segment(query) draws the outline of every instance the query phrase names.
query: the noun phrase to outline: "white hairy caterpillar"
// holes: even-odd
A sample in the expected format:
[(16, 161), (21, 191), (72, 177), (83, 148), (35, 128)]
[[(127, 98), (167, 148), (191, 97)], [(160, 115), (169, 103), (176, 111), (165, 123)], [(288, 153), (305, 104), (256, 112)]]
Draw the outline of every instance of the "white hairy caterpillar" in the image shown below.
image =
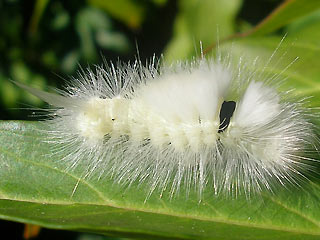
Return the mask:
[(207, 60), (202, 58), (187, 62), (179, 62), (170, 66), (156, 64), (155, 59), (144, 68), (139, 60), (132, 65), (96, 67), (96, 72), (89, 70), (77, 79), (73, 79), (60, 95), (40, 91), (18, 83), (18, 85), (52, 105), (55, 109), (49, 110), (50, 140), (55, 150), (63, 153), (65, 161), (71, 169), (81, 163), (88, 166), (85, 176), (111, 177), (118, 183), (130, 185), (135, 182), (147, 182), (149, 195), (158, 189), (161, 194), (168, 189), (172, 195), (184, 187), (186, 191), (195, 190), (201, 195), (205, 188), (211, 189), (214, 194), (225, 193), (244, 193), (259, 192), (265, 189), (273, 190), (274, 186), (294, 183), (303, 176), (312, 159), (306, 155), (312, 146), (314, 137), (308, 111), (303, 106), (302, 101), (288, 102), (287, 92), (282, 93), (277, 90), (277, 85), (269, 79), (263, 78), (255, 71), (251, 72), (242, 66), (235, 66), (228, 60)]

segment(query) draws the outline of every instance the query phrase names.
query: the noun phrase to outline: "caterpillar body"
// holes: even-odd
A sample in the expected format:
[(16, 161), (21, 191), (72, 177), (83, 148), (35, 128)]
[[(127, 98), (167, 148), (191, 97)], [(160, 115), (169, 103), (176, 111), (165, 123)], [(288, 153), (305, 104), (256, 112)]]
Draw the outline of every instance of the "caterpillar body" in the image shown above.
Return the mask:
[(287, 92), (279, 92), (275, 83), (255, 72), (233, 66), (230, 61), (208, 60), (203, 58), (187, 63), (178, 63), (171, 66), (157, 65), (154, 60), (144, 68), (138, 60), (134, 65), (97, 67), (95, 72), (89, 70), (70, 82), (66, 89), (58, 94), (49, 93), (34, 89), (22, 84), (17, 84), (56, 108), (49, 113), (50, 118), (47, 122), (51, 129), (48, 133), (54, 150), (63, 153), (66, 164), (72, 169), (80, 163), (87, 165), (85, 176), (111, 177), (119, 184), (131, 184), (135, 182), (145, 182), (149, 189), (149, 194), (159, 190), (161, 194), (167, 189), (172, 194), (178, 193), (182, 187), (188, 192), (193, 189), (201, 195), (204, 189), (210, 189), (214, 194), (225, 193), (255, 193), (267, 189), (272, 190), (274, 186), (295, 183), (302, 175), (312, 159), (307, 158), (306, 153), (313, 143), (313, 127), (308, 114), (301, 101), (292, 102), (288, 101)]

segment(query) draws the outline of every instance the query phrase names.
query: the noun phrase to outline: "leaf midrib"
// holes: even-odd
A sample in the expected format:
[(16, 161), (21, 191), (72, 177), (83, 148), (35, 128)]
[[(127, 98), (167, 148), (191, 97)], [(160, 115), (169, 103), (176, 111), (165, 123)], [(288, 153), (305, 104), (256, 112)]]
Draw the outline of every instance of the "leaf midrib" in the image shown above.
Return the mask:
[[(105, 207), (103, 206), (115, 208), (128, 211), (141, 212), (164, 215), (169, 216), (180, 218), (185, 218), (193, 220), (198, 220), (206, 222), (220, 223), (225, 224), (232, 225), (236, 225), (242, 227), (256, 228), (260, 229), (280, 231), (302, 234), (310, 235), (319, 236), (320, 234), (319, 232), (310, 231), (310, 232), (299, 229), (296, 230), (292, 228), (275, 227), (274, 225), (267, 227), (264, 224), (263, 226), (256, 224), (246, 224), (242, 222), (232, 221), (228, 221), (222, 220), (203, 217), (183, 215), (181, 214), (173, 214), (161, 212), (154, 212), (143, 209), (132, 209), (123, 207), (111, 206), (103, 204), (93, 203), (74, 203), (60, 202), (46, 202), (46, 205), (79, 206), (86, 206), (88, 205), (92, 206)], [(20, 199), (0, 199), (0, 200), (11, 201), (16, 201), (26, 203), (39, 204), (43, 205), (44, 202), (35, 201)], [(110, 212), (110, 210), (106, 211), (92, 212), (86, 216), (98, 215), (102, 215), (101, 214)], [(51, 224), (51, 226), (58, 226), (55, 224)], [(73, 216), (77, 217), (77, 215), (69, 215)], [(39, 223), (38, 221), (34, 221), (35, 223)], [(84, 216), (83, 214), (78, 216)], [(99, 230), (99, 227), (95, 228)], [(100, 228), (104, 231), (105, 229)], [(4, 216), (8, 216), (3, 214), (2, 214)], [(16, 219), (18, 218), (13, 218)]]
[[(175, 233), (171, 233), (169, 234), (157, 231), (141, 230), (140, 230), (136, 228), (130, 228), (130, 230), (129, 234), (133, 233), (138, 234), (146, 235), (150, 237), (150, 236), (154, 236), (158, 238), (163, 237), (173, 239), (194, 239), (194, 237), (186, 236), (180, 234), (178, 235), (171, 235)], [(47, 223), (43, 223), (39, 221), (33, 220), (27, 219), (29, 218), (18, 217), (14, 217), (1, 214), (0, 213), (0, 218), (5, 219), (12, 221), (21, 221), (30, 223), (35, 225), (39, 225), (40, 224), (45, 227), (50, 228), (57, 229), (61, 229), (65, 230), (66, 229), (64, 224)], [(99, 231), (104, 233), (109, 231), (112, 232), (124, 233), (128, 233), (128, 229), (127, 231), (125, 231), (121, 228), (115, 226), (109, 227), (110, 226), (105, 226), (103, 227), (95, 227), (94, 229), (95, 231)], [(79, 231), (83, 230), (87, 232), (91, 230), (92, 231), (93, 229), (87, 227), (89, 226), (82, 224), (83, 225), (78, 224), (74, 225), (73, 224), (69, 224), (68, 226), (68, 230), (75, 230)]]

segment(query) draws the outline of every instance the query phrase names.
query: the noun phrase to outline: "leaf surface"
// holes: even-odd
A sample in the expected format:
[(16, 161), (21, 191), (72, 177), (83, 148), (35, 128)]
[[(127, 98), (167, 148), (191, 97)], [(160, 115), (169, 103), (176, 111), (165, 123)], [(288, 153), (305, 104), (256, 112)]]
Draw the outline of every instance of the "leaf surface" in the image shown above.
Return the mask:
[(231, 240), (256, 239), (288, 240), (301, 239), (308, 240), (320, 238), (320, 185), (316, 183), (310, 183), (302, 189), (280, 191), (274, 195), (266, 193), (249, 200), (243, 197), (234, 198), (216, 197), (208, 191), (200, 204), (196, 197), (192, 195), (187, 199), (182, 195), (172, 199), (165, 195), (161, 198), (155, 194), (145, 202), (146, 191), (143, 185), (126, 188), (117, 185), (107, 178), (99, 179), (82, 179), (83, 173), (81, 168), (71, 172), (66, 170), (63, 161), (59, 161), (58, 156), (51, 154), (50, 144), (45, 142), (46, 128), (41, 122), (26, 122), (2, 121), (0, 125), (0, 217), (4, 219), (40, 225), (46, 227), (100, 233), (113, 236), (123, 236), (156, 239), (220, 239)]

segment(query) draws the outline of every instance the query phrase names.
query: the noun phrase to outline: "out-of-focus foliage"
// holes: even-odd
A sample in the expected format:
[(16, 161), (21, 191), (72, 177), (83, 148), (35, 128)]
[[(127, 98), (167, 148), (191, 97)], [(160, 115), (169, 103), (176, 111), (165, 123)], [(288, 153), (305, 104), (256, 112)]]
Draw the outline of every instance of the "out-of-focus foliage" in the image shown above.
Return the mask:
[[(56, 78), (53, 73), (64, 76), (74, 73), (78, 63), (92, 62), (96, 61), (99, 55), (99, 49), (104, 49), (111, 50), (117, 53), (126, 52), (130, 47), (127, 37), (122, 33), (113, 29), (112, 23), (108, 15), (101, 10), (93, 7), (87, 4), (77, 4), (73, 10), (67, 9), (65, 5), (59, 1), (39, 0), (28, 3), (21, 1), (2, 1), (0, 7), (0, 20), (2, 24), (0, 26), (0, 74), (1, 102), (7, 107), (15, 107), (20, 101), (34, 106), (38, 105), (42, 102), (21, 91), (7, 80), (10, 79), (45, 88), (47, 80)], [(32, 16), (28, 16), (28, 12), (24, 9), (27, 7)]]
[(272, 14), (253, 29), (251, 35), (256, 36), (265, 36), (266, 34), (274, 32), (276, 30), (293, 22), (299, 18), (308, 15), (313, 12), (319, 9), (319, 0), (289, 0), (283, 4)]
[(189, 58), (196, 55), (199, 50), (200, 40), (204, 46), (208, 45), (219, 38), (223, 38), (235, 32), (236, 26), (235, 18), (241, 6), (242, 0), (227, 0), (229, 1), (221, 0), (202, 0), (200, 5), (199, 1), (189, 0), (179, 0), (179, 12), (176, 18), (174, 25), (173, 39), (168, 45), (165, 52), (165, 58), (169, 61)]
[(0, 99), (2, 110), (2, 119), (6, 118), (5, 113), (10, 118), (24, 118), (13, 114), (17, 114), (21, 112), (11, 108), (20, 107), (19, 102), (35, 107), (43, 104), (40, 100), (24, 92), (12, 84), (9, 79), (45, 89), (47, 85), (53, 86), (62, 83), (62, 79), (75, 74), (80, 65), (84, 65), (102, 62), (102, 55), (108, 60), (132, 56), (136, 53), (135, 42), (135, 33), (140, 32), (142, 27), (148, 16), (148, 9), (151, 15), (166, 4), (166, 0), (143, 1), (119, 0), (115, 1), (83, 0), (78, 1), (46, 0), (25, 1), (19, 0), (1, 0), (0, 5)]
[(88, 1), (91, 5), (102, 9), (117, 19), (122, 21), (132, 28), (136, 28), (140, 26), (145, 16), (145, 13), (146, 9), (138, 2), (127, 0), (108, 1), (100, 0), (88, 0)]
[[(128, 60), (134, 60), (137, 53), (137, 45), (142, 60), (155, 54), (159, 57), (164, 51), (166, 60), (174, 60), (199, 55), (199, 42), (202, 41), (204, 48), (216, 41), (236, 32), (240, 29), (247, 29), (260, 20), (276, 6), (280, 0), (211, 0), (118, 0), (114, 1), (94, 0), (35, 0), (31, 1), (13, 0), (1, 0), (0, 5), (0, 111), (2, 119), (25, 119), (26, 115), (16, 109), (27, 106), (38, 107), (43, 104), (40, 100), (14, 86), (9, 80), (19, 81), (45, 90), (49, 86), (59, 86), (71, 75), (75, 76), (80, 64), (84, 67), (102, 62), (102, 55), (107, 61)], [(254, 11), (249, 11), (251, 7), (259, 9), (259, 15)]]

